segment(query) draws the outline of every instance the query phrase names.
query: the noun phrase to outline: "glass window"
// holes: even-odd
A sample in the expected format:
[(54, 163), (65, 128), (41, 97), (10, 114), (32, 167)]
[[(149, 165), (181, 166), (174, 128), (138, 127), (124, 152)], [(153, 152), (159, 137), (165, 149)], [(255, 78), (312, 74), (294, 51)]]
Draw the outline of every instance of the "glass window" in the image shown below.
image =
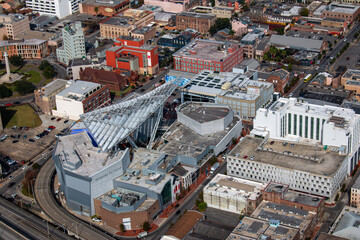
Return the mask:
[(288, 134), (291, 134), (291, 113), (289, 113), (288, 116)]
[(299, 117), (299, 136), (302, 137), (303, 136), (303, 132), (302, 128), (303, 126), (302, 125), (303, 117), (301, 114)]
[(319, 140), (320, 134), (320, 120), (321, 119), (317, 118), (316, 123), (316, 140)]
[(308, 138), (308, 116), (305, 116), (305, 138)]
[(313, 136), (314, 132), (314, 119), (315, 118), (311, 117), (311, 121), (310, 132), (310, 139), (314, 139), (314, 134)]
[(297, 114), (294, 114), (294, 135), (297, 135)]

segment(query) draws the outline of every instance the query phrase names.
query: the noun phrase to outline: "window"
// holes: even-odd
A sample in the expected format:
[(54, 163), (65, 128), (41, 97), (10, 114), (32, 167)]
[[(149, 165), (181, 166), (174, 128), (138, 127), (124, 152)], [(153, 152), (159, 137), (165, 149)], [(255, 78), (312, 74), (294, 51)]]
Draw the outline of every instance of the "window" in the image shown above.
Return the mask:
[(305, 116), (305, 138), (308, 138), (308, 116)]
[(313, 136), (314, 132), (314, 119), (315, 118), (311, 117), (311, 121), (310, 132), (310, 139), (314, 139), (314, 134)]
[(297, 135), (297, 114), (294, 114), (294, 135)]
[(320, 120), (321, 119), (317, 118), (316, 123), (316, 140), (319, 140), (320, 132)]
[(288, 134), (291, 134), (291, 113), (289, 113), (288, 116)]
[(301, 138), (303, 135), (302, 126), (303, 128), (302, 124), (303, 125), (302, 121), (303, 123), (303, 116), (301, 115), (298, 117), (300, 118), (299, 121), (299, 134)]

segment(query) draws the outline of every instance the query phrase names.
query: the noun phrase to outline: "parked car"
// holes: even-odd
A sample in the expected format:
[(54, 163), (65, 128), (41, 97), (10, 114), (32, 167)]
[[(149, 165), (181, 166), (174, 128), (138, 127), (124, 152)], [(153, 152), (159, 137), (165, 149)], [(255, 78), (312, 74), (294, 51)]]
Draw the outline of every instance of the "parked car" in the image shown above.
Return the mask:
[(31, 139), (29, 139), (29, 142), (35, 142), (35, 140)]
[(59, 118), (55, 121), (61, 121), (61, 118)]
[(56, 118), (57, 117), (52, 117), (51, 120), (55, 120)]

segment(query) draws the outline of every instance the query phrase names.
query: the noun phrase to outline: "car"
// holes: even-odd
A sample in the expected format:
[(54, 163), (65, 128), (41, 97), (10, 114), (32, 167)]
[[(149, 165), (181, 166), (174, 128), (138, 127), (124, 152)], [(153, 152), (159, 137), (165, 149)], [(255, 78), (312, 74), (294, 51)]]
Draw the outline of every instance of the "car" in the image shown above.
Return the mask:
[(12, 175), (10, 176), (9, 176), (8, 180), (9, 178), (9, 180), (13, 178), (15, 176)]
[(17, 135), (18, 140), (21, 136), (20, 133), (19, 135)]
[(56, 118), (57, 117), (52, 117), (51, 120), (55, 120)]
[(272, 141), (271, 140), (270, 145), (273, 145), (274, 143), (274, 141)]
[(64, 136), (64, 134), (60, 133), (59, 133), (55, 135), (57, 137)]
[(287, 146), (287, 142), (285, 142), (284, 141), (283, 146)]
[(153, 75), (150, 79), (151, 80), (155, 79), (154, 78)]
[(9, 136), (14, 139), (17, 137), (14, 135)]
[(12, 129), (15, 130), (17, 129), (17, 126), (13, 126)]
[(68, 119), (64, 121), (64, 123), (68, 123), (70, 121)]
[(39, 139), (41, 138), (39, 134), (34, 137), (34, 138), (38, 140)]
[(146, 89), (141, 89), (140, 92), (144, 92), (145, 90)]
[(20, 141), (16, 140), (13, 140), (12, 144), (13, 143), (16, 143)]
[(59, 118), (55, 121), (61, 121), (61, 118)]
[(24, 134), (23, 139), (26, 139), (27, 137), (27, 135), (25, 135)]
[(249, 157), (246, 155), (242, 158), (247, 159)]
[(35, 142), (35, 140), (31, 139), (29, 139), (29, 142)]
[(26, 126), (25, 131), (28, 131), (29, 129), (29, 127), (27, 127)]
[(8, 188), (10, 188), (16, 184), (15, 182), (11, 182), (8, 184)]
[(176, 215), (179, 215), (181, 212), (179, 209), (176, 213)]
[(347, 57), (346, 60), (349, 60), (351, 58)]
[(49, 126), (48, 128), (53, 130), (53, 129), (57, 128), (53, 126)]

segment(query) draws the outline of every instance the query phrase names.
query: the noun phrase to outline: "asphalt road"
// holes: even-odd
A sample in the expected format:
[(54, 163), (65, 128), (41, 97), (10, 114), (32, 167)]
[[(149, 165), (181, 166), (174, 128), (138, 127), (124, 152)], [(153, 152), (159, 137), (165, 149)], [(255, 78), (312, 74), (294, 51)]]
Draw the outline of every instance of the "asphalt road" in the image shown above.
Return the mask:
[(61, 226), (67, 230), (78, 235), (82, 238), (89, 240), (114, 239), (103, 232), (88, 224), (78, 219), (74, 216), (70, 214), (67, 210), (60, 206), (55, 199), (53, 192), (50, 185), (51, 185), (55, 171), (55, 167), (52, 159), (49, 159), (42, 167), (39, 172), (36, 179), (34, 189), (37, 202), (46, 215), (49, 217), (60, 226)]
[[(73, 239), (62, 232), (38, 217), (29, 213), (15, 205), (1, 198), (0, 199), (0, 213), (1, 211), (0, 221), (2, 225), (6, 225), (6, 235), (18, 236), (14, 239), (64, 239)], [(1, 232), (0, 233), (0, 237), (4, 237)], [(14, 238), (6, 238), (8, 239), (12, 239)]]

